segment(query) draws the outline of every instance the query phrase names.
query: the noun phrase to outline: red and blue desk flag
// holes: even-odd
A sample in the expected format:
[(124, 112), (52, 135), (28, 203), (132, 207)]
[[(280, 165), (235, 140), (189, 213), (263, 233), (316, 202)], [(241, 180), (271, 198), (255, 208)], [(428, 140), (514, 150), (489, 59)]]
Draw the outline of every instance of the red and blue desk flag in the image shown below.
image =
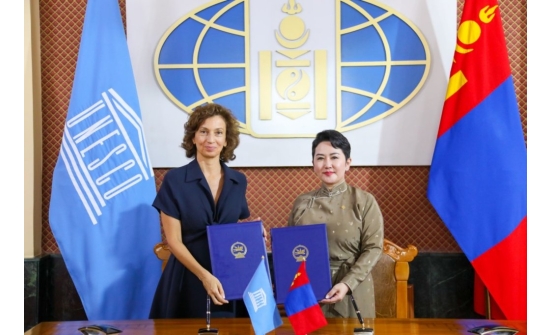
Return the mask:
[(297, 335), (303, 335), (323, 327), (328, 323), (316, 299), (306, 271), (306, 262), (302, 261), (291, 285), (284, 304), (288, 319)]
[(161, 240), (159, 214), (151, 205), (156, 194), (154, 174), (150, 163), (144, 135), (138, 98), (118, 0), (88, 0), (73, 86), (58, 160), (54, 169), (49, 214), (50, 226), (89, 320), (147, 319), (153, 297), (161, 272), (161, 266), (153, 251), (154, 244)]
[(526, 146), (510, 68), (502, 24), (497, 0), (466, 0), (457, 34), (457, 43), (429, 177), (427, 197), (460, 246), (503, 315), (495, 315), (491, 318), (527, 320), (527, 186), (527, 157)]

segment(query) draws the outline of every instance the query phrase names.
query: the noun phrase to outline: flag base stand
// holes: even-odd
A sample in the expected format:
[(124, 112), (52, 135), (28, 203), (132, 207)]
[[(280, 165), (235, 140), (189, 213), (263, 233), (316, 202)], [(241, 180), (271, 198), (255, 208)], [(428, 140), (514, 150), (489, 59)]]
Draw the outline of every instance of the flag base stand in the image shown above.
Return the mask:
[(374, 329), (372, 328), (354, 328), (354, 335), (374, 335)]
[(198, 335), (206, 335), (217, 334), (219, 333), (217, 328), (212, 328), (206, 327), (208, 328), (202, 328), (198, 330)]
[(109, 325), (99, 324), (101, 325), (90, 325), (82, 327), (78, 329), (82, 334), (87, 335), (102, 335), (117, 334), (122, 332), (122, 330), (121, 330)]
[(468, 332), (476, 334), (485, 335), (513, 335), (519, 332), (518, 330), (509, 327), (497, 325), (483, 325), (485, 326), (481, 326), (469, 329)]

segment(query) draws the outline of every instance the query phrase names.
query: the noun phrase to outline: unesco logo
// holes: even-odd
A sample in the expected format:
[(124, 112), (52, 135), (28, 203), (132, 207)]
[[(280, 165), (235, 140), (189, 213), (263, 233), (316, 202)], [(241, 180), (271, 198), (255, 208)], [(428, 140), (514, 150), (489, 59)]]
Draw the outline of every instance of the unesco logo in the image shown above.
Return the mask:
[[(157, 81), (166, 96), (184, 112), (191, 113), (194, 108), (207, 102), (217, 102), (230, 108), (240, 123), (240, 132), (260, 138), (311, 137), (317, 132), (312, 129), (331, 128), (344, 132), (368, 125), (396, 112), (410, 101), (420, 90), (426, 81), (430, 67), (430, 52), (426, 40), (420, 31), (411, 21), (390, 7), (371, 0), (336, 0), (326, 12), (330, 19), (322, 18), (324, 26), (333, 21), (329, 34), (314, 22), (317, 2), (310, 0), (273, 0), (278, 6), (270, 12), (254, 11), (260, 4), (247, 0), (221, 1), (216, 0), (199, 6), (182, 17), (170, 27), (160, 39), (154, 55), (154, 70)], [(254, 39), (255, 30), (267, 29), (259, 41)], [(251, 25), (257, 19), (269, 28)]]

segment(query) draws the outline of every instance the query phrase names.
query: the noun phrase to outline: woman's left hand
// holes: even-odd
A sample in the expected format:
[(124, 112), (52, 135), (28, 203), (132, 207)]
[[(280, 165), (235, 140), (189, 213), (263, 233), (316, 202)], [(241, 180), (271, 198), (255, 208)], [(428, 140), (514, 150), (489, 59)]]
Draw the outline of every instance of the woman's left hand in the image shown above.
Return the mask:
[(262, 234), (265, 242), (267, 242), (267, 232), (264, 226), (262, 224)]
[(337, 283), (339, 284), (334, 285), (331, 290), (327, 293), (326, 298), (320, 301), (320, 303), (334, 304), (335, 303), (340, 301), (345, 297), (349, 290), (349, 288), (346, 284), (342, 283)]
[[(264, 239), (265, 242), (267, 242), (267, 232), (264, 226), (263, 225), (263, 220), (262, 222), (261, 217), (258, 217), (249, 221), (261, 221), (262, 223), (262, 235)], [(248, 221), (242, 221), (245, 222), (250, 222)]]

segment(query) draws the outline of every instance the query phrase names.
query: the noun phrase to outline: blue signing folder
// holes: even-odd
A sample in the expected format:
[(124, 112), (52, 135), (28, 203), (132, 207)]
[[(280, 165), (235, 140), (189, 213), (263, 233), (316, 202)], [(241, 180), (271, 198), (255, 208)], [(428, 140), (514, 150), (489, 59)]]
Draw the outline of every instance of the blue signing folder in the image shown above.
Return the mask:
[[(260, 263), (262, 255), (267, 261), (267, 252), (263, 235), (263, 225), (261, 221), (253, 221), (240, 223), (220, 224), (207, 226), (207, 232), (213, 275), (219, 279), (223, 287), (226, 300), (235, 300), (242, 299), (244, 292)], [(268, 275), (270, 274), (268, 262), (266, 261), (266, 268)]]
[(284, 303), (289, 289), (302, 259), (306, 258), (306, 268), (310, 282), (317, 300), (323, 300), (326, 294), (332, 287), (327, 237), (326, 224), (321, 223), (301, 226), (296, 226), (277, 228), (271, 228), (273, 266), (274, 268), (276, 303)]

